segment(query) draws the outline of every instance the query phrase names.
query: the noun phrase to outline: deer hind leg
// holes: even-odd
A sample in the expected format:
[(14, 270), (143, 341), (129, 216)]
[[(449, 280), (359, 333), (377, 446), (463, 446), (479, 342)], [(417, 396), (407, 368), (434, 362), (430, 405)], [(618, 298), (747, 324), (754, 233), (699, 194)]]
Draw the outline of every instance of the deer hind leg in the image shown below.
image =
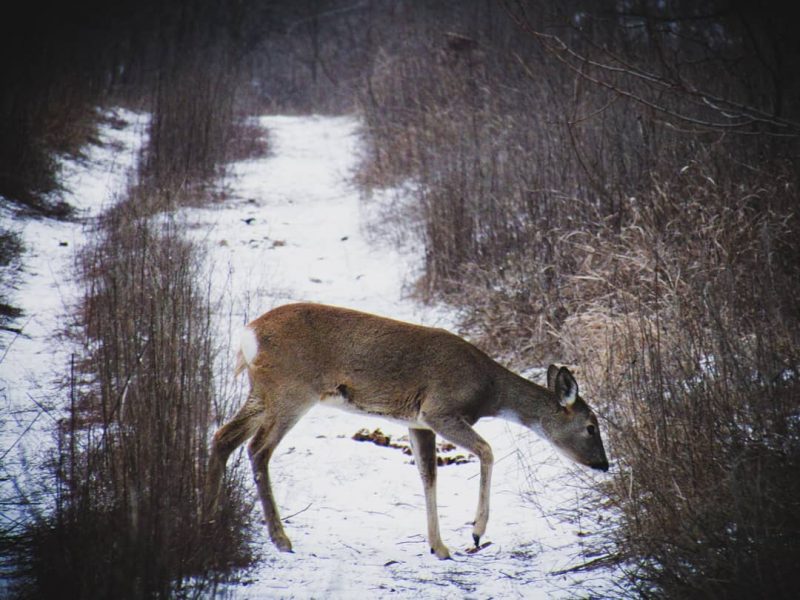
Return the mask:
[(256, 397), (250, 396), (234, 417), (214, 434), (206, 477), (205, 491), (204, 520), (212, 520), (218, 509), (219, 497), (221, 492), (223, 475), (227, 461), (231, 453), (255, 433), (260, 423), (260, 415), (263, 411), (263, 403)]
[(300, 405), (288, 414), (277, 414), (266, 418), (252, 440), (248, 448), (252, 469), (263, 510), (270, 538), (278, 549), (285, 552), (292, 552), (292, 546), (282, 527), (278, 510), (273, 496), (269, 474), (268, 463), (275, 449), (281, 440), (307, 410), (307, 406)]
[(480, 462), (480, 485), (478, 506), (474, 523), (473, 534), (473, 539), (477, 548), (486, 529), (489, 516), (491, 478), (493, 463), (493, 454), (490, 446), (462, 417), (424, 415), (425, 423), (445, 439), (461, 447), (477, 456)]
[(423, 484), (426, 506), (428, 539), (431, 550), (439, 559), (450, 559), (449, 551), (442, 541), (439, 529), (436, 493), (436, 482), (437, 466), (435, 440), (435, 433), (430, 430), (409, 428), (409, 437), (414, 456)]

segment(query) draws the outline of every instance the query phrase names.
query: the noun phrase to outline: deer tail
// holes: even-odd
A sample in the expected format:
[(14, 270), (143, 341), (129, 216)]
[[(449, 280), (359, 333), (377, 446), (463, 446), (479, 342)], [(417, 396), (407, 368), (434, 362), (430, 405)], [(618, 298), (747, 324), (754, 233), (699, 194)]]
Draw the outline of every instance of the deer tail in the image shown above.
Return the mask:
[(258, 353), (258, 341), (255, 333), (250, 327), (246, 327), (242, 333), (240, 343), (240, 347), (237, 353), (236, 363), (234, 372), (234, 376), (237, 377), (244, 371), (251, 366)]

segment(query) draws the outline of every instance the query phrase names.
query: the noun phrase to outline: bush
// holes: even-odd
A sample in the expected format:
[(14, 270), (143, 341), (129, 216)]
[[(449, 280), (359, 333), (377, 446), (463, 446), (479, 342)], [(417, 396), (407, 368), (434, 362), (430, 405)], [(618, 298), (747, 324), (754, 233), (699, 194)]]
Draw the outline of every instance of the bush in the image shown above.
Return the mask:
[[(688, 177), (679, 190), (664, 188), (658, 214), (643, 214), (611, 244), (598, 242), (592, 245), (592, 263), (577, 274), (574, 292), (594, 297), (594, 304), (567, 318), (562, 329), (564, 353), (581, 365), (588, 389), (605, 400), (605, 414), (611, 445), (619, 461), (620, 472), (604, 489), (600, 503), (620, 510), (617, 527), (607, 530), (616, 545), (617, 558), (629, 566), (628, 590), (662, 597), (789, 598), (798, 595), (797, 583), (785, 573), (800, 557), (792, 541), (800, 532), (798, 482), (792, 471), (800, 458), (797, 400), (800, 389), (800, 330), (797, 319), (797, 227), (791, 206), (795, 186), (782, 179), (752, 195), (740, 191), (742, 203), (703, 177)], [(671, 213), (666, 198), (693, 197)]]
[(6, 290), (11, 288), (16, 278), (19, 267), (19, 257), (23, 250), (23, 246), (19, 234), (0, 227), (0, 329), (19, 331), (10, 325), (15, 319), (22, 315), (22, 310), (7, 303)]
[(241, 496), (242, 482), (236, 474), (228, 484), (231, 497), (219, 519), (211, 523), (203, 522), (200, 513), (207, 458), (207, 441), (214, 423), (212, 408), (224, 413), (227, 404), (219, 399), (213, 373), (218, 345), (202, 257), (183, 237), (179, 227), (165, 218), (153, 218), (141, 207), (154, 208), (156, 199), (140, 200), (141, 189), (108, 213), (97, 233), (97, 240), (81, 253), (80, 276), (86, 289), (76, 341), (86, 349), (76, 361), (67, 417), (60, 422), (52, 463), (54, 511), (33, 521), (19, 544), (22, 583), (18, 591), (22, 597), (167, 597), (208, 585), (252, 561), (248, 546), (250, 507)]
[[(464, 307), (464, 326), (487, 349), (519, 365), (552, 360), (579, 364), (585, 394), (600, 406), (618, 469), (597, 503), (619, 515), (586, 553), (623, 566), (620, 594), (671, 597), (795, 597), (798, 588), (789, 572), (800, 557), (789, 541), (797, 536), (798, 484), (791, 469), (800, 459), (797, 404), (800, 369), (800, 228), (796, 208), (798, 187), (796, 89), (783, 65), (797, 61), (796, 53), (760, 55), (760, 39), (789, 39), (782, 21), (746, 13), (709, 13), (655, 2), (598, 13), (585, 2), (561, 6), (514, 1), (506, 13), (471, 2), (448, 25), (461, 42), (420, 29), (374, 65), (361, 96), (372, 158), (361, 178), (369, 185), (391, 185), (410, 177), (416, 227), (425, 246), (424, 292)], [(771, 65), (775, 85), (764, 83), (765, 65)]]

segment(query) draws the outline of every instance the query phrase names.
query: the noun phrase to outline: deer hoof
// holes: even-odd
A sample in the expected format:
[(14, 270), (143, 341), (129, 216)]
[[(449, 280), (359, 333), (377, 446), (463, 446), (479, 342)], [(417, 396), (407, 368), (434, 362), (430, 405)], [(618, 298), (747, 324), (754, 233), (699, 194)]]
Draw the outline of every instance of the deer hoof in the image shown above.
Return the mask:
[(273, 540), (274, 545), (281, 551), (291, 553), (293, 552), (292, 545), (289, 539), (284, 535), (280, 536), (276, 536)]

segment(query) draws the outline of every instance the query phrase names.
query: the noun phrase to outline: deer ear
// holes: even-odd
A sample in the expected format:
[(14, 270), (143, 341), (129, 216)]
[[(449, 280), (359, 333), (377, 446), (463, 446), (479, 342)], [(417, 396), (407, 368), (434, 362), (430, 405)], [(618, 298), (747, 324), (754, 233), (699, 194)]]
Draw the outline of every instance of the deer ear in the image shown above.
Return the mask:
[(556, 382), (556, 378), (560, 369), (556, 365), (552, 364), (548, 367), (547, 374), (547, 387), (550, 391), (555, 392), (556, 390), (555, 386)]
[[(555, 392), (558, 397), (560, 402), (567, 408), (572, 407), (578, 396), (578, 385), (572, 373), (565, 367), (561, 367), (558, 371), (555, 377)], [(550, 373), (548, 370), (548, 381)]]

